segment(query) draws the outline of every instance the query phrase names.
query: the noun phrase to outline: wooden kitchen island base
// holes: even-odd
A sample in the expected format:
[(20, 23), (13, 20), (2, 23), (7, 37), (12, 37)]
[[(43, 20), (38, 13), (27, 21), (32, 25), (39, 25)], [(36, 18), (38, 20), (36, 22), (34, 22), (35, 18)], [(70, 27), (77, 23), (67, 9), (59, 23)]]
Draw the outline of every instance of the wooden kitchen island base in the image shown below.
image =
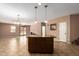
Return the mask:
[(53, 53), (54, 47), (54, 41), (53, 43), (54, 37), (28, 37), (28, 51), (31, 53)]

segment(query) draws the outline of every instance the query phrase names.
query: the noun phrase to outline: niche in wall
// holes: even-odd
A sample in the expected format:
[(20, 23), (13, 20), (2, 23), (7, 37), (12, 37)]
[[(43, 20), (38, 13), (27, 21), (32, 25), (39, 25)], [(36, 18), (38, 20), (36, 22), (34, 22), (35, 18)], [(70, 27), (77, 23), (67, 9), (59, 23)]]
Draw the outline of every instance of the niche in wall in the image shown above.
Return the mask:
[(56, 30), (57, 29), (57, 25), (55, 24), (50, 24), (50, 30)]
[(45, 37), (46, 35), (46, 23), (42, 22), (41, 25), (41, 33), (42, 37)]

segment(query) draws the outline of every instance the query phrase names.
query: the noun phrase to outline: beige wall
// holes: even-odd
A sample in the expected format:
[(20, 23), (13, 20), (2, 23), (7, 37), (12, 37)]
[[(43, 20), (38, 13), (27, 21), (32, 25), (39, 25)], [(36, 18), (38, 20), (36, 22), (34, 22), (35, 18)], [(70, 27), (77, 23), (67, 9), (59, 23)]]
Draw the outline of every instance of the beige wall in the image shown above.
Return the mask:
[(26, 29), (27, 36), (30, 35), (30, 25), (28, 25), (27, 24)]
[[(5, 37), (18, 36), (19, 34), (18, 28), (19, 29), (17, 25), (4, 23), (0, 23), (0, 31), (1, 35), (0, 36), (1, 38)], [(14, 33), (9, 32), (11, 31), (11, 25), (17, 26), (16, 27), (16, 32)]]
[(59, 33), (58, 28), (58, 23), (63, 22), (67, 22), (67, 37), (68, 43), (70, 41), (71, 42), (78, 38), (79, 36), (79, 14), (73, 14), (75, 15), (65, 16), (55, 19), (51, 20), (48, 21), (48, 25), (51, 24), (52, 24), (56, 23), (57, 25), (57, 30), (52, 31), (52, 30), (49, 29), (47, 32), (49, 32), (46, 34), (56, 36), (58, 40), (58, 31)]
[[(1, 36), (1, 29), (0, 30), (0, 38)], [(1, 24), (0, 27), (1, 28)]]
[[(15, 37), (19, 36), (19, 26), (14, 24), (2, 23), (0, 23), (0, 38), (2, 38), (6, 37), (4, 38), (9, 37)], [(12, 33), (10, 32), (11, 30), (11, 26), (14, 26), (12, 25), (16, 26), (16, 32)], [(27, 36), (30, 32), (30, 26), (28, 25), (26, 25), (26, 28)]]
[(31, 25), (30, 30), (32, 32), (40, 36), (41, 34), (41, 23), (35, 23)]
[[(67, 24), (67, 29), (68, 27), (67, 32), (67, 36), (68, 42), (70, 38), (69, 33), (70, 35), (69, 31), (69, 27), (68, 29), (70, 23), (69, 22), (69, 16), (62, 16), (64, 17), (60, 17), (56, 19), (49, 20), (48, 22), (48, 26), (47, 30), (48, 28), (47, 35), (57, 36), (56, 37), (56, 39), (59, 39), (59, 25), (58, 24), (61, 22), (66, 22)], [(56, 30), (50, 30), (50, 26), (49, 25), (52, 24), (57, 24), (57, 28)]]
[[(59, 39), (59, 29), (58, 31), (59, 25), (58, 24), (62, 22), (66, 22), (67, 24), (67, 42), (71, 42), (77, 38), (79, 37), (79, 14), (75, 14), (77, 15), (72, 15), (60, 17), (55, 19), (49, 20), (48, 19), (48, 23), (46, 27), (47, 32), (46, 30), (46, 35), (51, 35), (56, 36), (57, 39)], [(37, 34), (37, 35), (41, 35), (41, 23), (39, 23), (31, 25), (31, 32), (33, 32)], [(49, 25), (52, 24), (57, 24), (57, 29), (55, 30), (50, 30), (50, 26)]]
[(79, 37), (79, 14), (74, 14), (76, 15), (71, 15), (70, 18), (70, 38), (71, 40), (69, 41), (73, 41)]
[[(70, 37), (69, 33), (70, 34), (69, 30), (70, 32), (70, 28), (69, 25), (70, 27), (69, 19), (70, 21), (69, 16), (64, 16), (56, 19), (49, 20), (47, 24), (46, 25), (46, 35), (49, 36), (47, 35), (51, 36), (49, 35), (56, 36), (57, 39), (59, 39), (59, 35), (58, 26), (59, 28), (58, 23), (62, 22), (66, 22), (67, 24), (68, 29), (67, 30), (67, 38), (69, 42)], [(37, 23), (35, 24), (36, 23), (32, 24), (30, 29), (31, 31), (32, 32), (38, 34), (36, 35), (41, 35), (41, 23)], [(50, 30), (50, 26), (49, 25), (51, 24), (57, 24), (57, 29), (53, 31), (54, 30)]]

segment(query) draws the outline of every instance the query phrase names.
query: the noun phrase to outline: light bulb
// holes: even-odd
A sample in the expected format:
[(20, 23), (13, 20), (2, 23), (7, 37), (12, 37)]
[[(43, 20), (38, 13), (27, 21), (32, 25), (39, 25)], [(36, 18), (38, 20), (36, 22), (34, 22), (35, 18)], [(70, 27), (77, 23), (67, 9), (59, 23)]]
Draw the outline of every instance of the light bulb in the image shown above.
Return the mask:
[(37, 23), (37, 21), (34, 22)]
[(47, 23), (47, 20), (44, 22)]

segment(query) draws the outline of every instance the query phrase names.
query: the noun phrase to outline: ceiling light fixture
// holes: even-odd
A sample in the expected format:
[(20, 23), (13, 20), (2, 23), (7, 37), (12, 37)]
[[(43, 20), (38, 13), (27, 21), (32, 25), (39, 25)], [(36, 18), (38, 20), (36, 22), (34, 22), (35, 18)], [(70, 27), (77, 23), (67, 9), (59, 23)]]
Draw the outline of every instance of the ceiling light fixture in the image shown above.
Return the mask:
[(34, 23), (37, 23), (37, 21), (36, 19)]
[(47, 23), (47, 20), (43, 21), (46, 23)]
[(38, 5), (41, 5), (41, 3), (38, 3)]
[(34, 9), (35, 7), (35, 23), (37, 23), (37, 8), (39, 7), (35, 6)]
[(47, 9), (48, 5), (43, 6), (45, 7), (45, 21), (43, 22), (47, 23)]

